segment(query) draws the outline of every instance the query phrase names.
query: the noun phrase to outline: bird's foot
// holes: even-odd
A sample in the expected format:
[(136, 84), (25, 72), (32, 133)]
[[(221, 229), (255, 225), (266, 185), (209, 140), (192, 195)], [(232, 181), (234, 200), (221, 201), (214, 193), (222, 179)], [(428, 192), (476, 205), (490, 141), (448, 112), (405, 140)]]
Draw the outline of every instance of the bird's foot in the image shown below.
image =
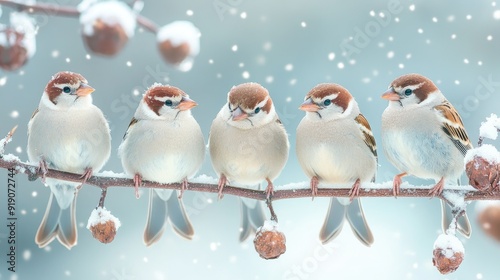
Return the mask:
[(351, 201), (359, 196), (360, 184), (360, 179), (358, 178), (353, 185), (350, 191), (349, 190), (349, 195), (350, 201)]
[(439, 182), (429, 191), (429, 195), (431, 195), (431, 197), (438, 196), (440, 196), (443, 191), (444, 187), (444, 178), (445, 177), (441, 178)]
[(218, 199), (220, 200), (222, 199), (224, 195), (223, 194), (223, 190), (226, 185), (227, 181), (227, 179), (225, 175), (223, 174), (221, 174), (218, 184)]
[(139, 188), (142, 184), (142, 178), (140, 174), (135, 174), (134, 179), (135, 195), (138, 200), (140, 196), (139, 193)]
[(182, 199), (182, 198), (184, 191), (188, 189), (188, 182), (187, 178), (184, 178), (182, 182), (181, 183), (181, 187), (180, 192), (178, 198), (178, 199)]
[(317, 196), (318, 192), (318, 189), (319, 181), (318, 177), (314, 176), (311, 178), (310, 185), (311, 192), (312, 198), (313, 201), (314, 199), (314, 197)]
[(269, 200), (269, 199), (274, 193), (274, 186), (271, 180), (267, 178), (266, 177), (266, 182), (267, 180), (268, 184), (265, 191), (266, 195), (266, 199)]

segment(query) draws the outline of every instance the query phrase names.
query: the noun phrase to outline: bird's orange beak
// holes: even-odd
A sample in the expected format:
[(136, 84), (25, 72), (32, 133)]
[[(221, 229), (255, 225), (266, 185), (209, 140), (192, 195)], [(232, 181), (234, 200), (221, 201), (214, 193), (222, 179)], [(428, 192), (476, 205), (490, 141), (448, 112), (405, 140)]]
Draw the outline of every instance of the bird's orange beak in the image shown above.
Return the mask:
[(80, 97), (86, 96), (90, 94), (96, 90), (92, 87), (84, 83), (81, 83), (79, 88), (76, 91), (76, 95)]
[(308, 98), (303, 102), (299, 108), (301, 110), (308, 112), (316, 112), (320, 110), (321, 109), (318, 105), (313, 102), (311, 98)]
[(235, 121), (239, 121), (248, 118), (248, 114), (241, 110), (240, 107), (237, 107), (232, 113), (232, 120)]
[(382, 94), (381, 98), (391, 101), (399, 101), (401, 99), (399, 95), (395, 92), (393, 88), (392, 87), (387, 90), (387, 91)]
[(195, 101), (187, 97), (183, 97), (181, 101), (177, 107), (180, 111), (188, 110), (198, 105)]

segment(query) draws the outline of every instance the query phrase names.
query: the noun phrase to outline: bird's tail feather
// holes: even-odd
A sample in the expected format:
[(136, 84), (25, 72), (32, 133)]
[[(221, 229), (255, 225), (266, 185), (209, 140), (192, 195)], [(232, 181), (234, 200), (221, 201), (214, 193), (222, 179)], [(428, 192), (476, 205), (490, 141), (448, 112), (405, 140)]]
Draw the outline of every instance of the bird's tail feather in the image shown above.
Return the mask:
[(154, 189), (150, 189), (150, 196), (146, 226), (144, 232), (144, 242), (148, 247), (159, 240), (165, 230), (167, 218), (169, 219), (175, 231), (184, 238), (191, 239), (194, 233), (193, 228), (189, 220), (182, 203), (177, 197), (176, 192), (172, 192), (168, 200), (163, 200)]
[(347, 219), (355, 235), (364, 245), (369, 246), (373, 244), (374, 238), (372, 233), (368, 225), (359, 199), (355, 199), (349, 203), (342, 203), (336, 198), (332, 198), (330, 201), (330, 205), (322, 228), (320, 232), (320, 239), (323, 244), (325, 244), (329, 242), (339, 235), (343, 227), (344, 219)]
[(194, 234), (194, 230), (190, 221), (186, 213), (182, 200), (178, 198), (177, 192), (173, 192), (168, 202), (167, 201), (169, 215), (168, 213), (170, 222), (177, 233), (183, 237), (187, 239), (191, 240)]
[(53, 241), (54, 238), (57, 238), (61, 244), (70, 249), (77, 244), (76, 210), (76, 199), (77, 195), (74, 196), (73, 200), (68, 208), (64, 209), (61, 208), (55, 199), (53, 193), (51, 192), (46, 211), (37, 232), (35, 239), (36, 244), (41, 248), (46, 246)]
[(241, 226), (240, 241), (241, 242), (245, 241), (251, 234), (256, 232), (257, 228), (263, 226), (266, 218), (263, 205), (260, 201), (251, 207), (245, 203), (245, 201), (240, 199), (241, 211), (242, 222)]
[(372, 233), (367, 223), (362, 207), (360, 199), (353, 199), (351, 203), (347, 206), (347, 211), (346, 216), (349, 223), (352, 229), (356, 236), (363, 244), (367, 246), (371, 246), (374, 242), (374, 238)]
[(323, 244), (325, 244), (334, 239), (341, 231), (343, 226), (346, 209), (346, 207), (339, 202), (336, 198), (331, 198), (328, 211), (323, 225), (320, 232), (320, 239)]

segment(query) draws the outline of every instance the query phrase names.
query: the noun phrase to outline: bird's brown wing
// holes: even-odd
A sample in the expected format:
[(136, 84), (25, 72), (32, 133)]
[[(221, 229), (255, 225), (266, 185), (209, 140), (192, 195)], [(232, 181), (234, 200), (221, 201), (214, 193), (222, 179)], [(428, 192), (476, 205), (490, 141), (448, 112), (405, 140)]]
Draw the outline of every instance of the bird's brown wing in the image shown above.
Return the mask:
[(442, 124), (442, 129), (448, 136), (452, 141), (456, 147), (460, 150), (463, 155), (465, 155), (467, 151), (472, 148), (472, 144), (465, 129), (462, 121), (458, 113), (455, 109), (451, 104), (451, 103), (446, 100), (439, 105), (434, 107), (435, 110)]
[(371, 128), (366, 118), (361, 114), (359, 114), (355, 119), (363, 135), (364, 139), (363, 139), (366, 144), (370, 150), (371, 150), (375, 157), (377, 157), (376, 144), (375, 139), (371, 130)]
[(130, 130), (139, 120), (133, 117), (130, 122), (126, 132), (125, 133), (123, 137), (123, 140), (125, 140), (125, 139), (128, 134), (128, 133)]

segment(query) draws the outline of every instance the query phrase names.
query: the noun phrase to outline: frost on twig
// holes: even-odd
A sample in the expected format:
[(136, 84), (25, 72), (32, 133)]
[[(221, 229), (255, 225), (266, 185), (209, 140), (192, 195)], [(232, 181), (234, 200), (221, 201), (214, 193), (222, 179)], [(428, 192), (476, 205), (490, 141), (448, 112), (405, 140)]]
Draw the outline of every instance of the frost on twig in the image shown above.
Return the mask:
[(4, 153), (5, 149), (5, 147), (12, 139), (12, 137), (15, 132), (17, 128), (17, 125), (11, 129), (8, 134), (4, 138), (0, 140), (0, 158), (3, 158)]

